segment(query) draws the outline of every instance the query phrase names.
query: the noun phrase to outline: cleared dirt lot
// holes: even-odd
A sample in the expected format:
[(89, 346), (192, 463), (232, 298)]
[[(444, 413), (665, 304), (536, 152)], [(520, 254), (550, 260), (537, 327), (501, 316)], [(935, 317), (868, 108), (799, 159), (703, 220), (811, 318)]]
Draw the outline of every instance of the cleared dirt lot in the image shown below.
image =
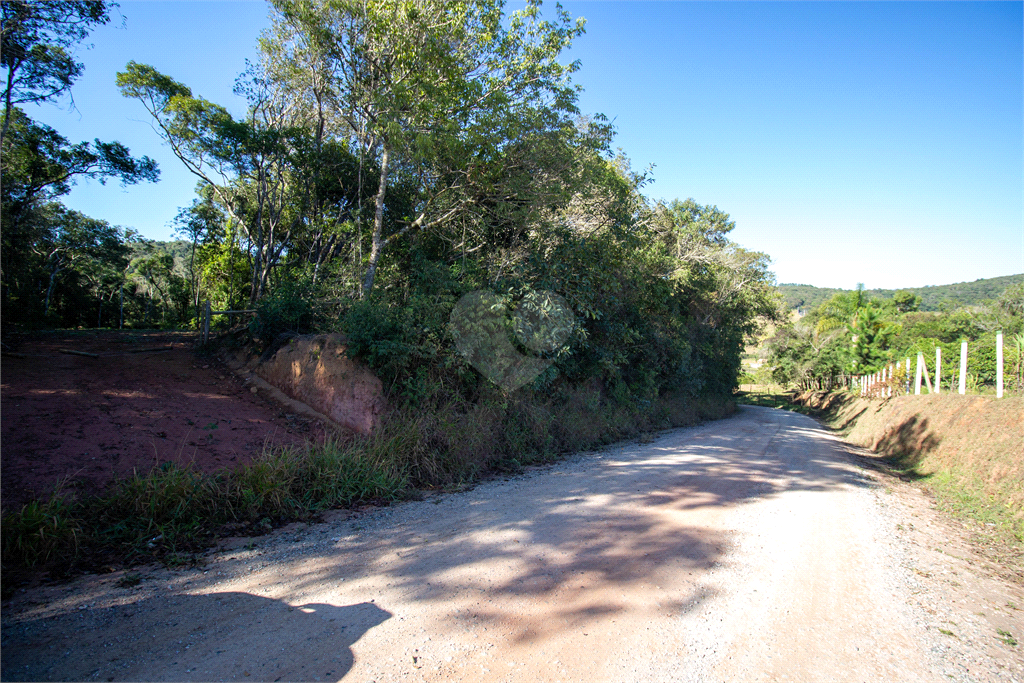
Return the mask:
[(187, 570), (145, 569), (136, 587), (125, 586), (123, 573), (81, 577), (71, 584), (21, 591), (3, 609), (3, 680), (329, 680), (658, 681), (751, 680), (1024, 681), (1021, 646), (1010, 645), (1000, 630), (1022, 641), (1024, 590), (999, 578), (965, 553), (955, 526), (938, 517), (916, 491), (877, 478), (855, 452), (801, 414), (744, 406), (732, 419), (664, 433), (652, 442), (624, 444), (467, 491), (363, 513), (338, 513), (322, 525), (295, 525), (260, 539), (237, 539), (209, 555), (206, 567)]
[[(73, 489), (94, 493), (101, 491), (116, 477), (130, 476), (133, 471), (143, 473), (164, 462), (191, 463), (206, 473), (237, 465), (259, 452), (265, 444), (300, 444), (304, 437), (322, 438), (324, 427), (318, 422), (289, 412), (260, 393), (253, 394), (249, 386), (214, 359), (194, 356), (195, 333), (169, 332), (67, 331), (16, 336), (7, 340), (15, 356), (4, 354), (0, 376), (0, 412), (2, 423), (2, 496), (4, 510), (13, 511), (33, 497), (47, 497), (59, 481), (66, 480)], [(95, 354), (97, 358), (61, 353), (62, 349)], [(145, 351), (170, 347), (169, 351)]]

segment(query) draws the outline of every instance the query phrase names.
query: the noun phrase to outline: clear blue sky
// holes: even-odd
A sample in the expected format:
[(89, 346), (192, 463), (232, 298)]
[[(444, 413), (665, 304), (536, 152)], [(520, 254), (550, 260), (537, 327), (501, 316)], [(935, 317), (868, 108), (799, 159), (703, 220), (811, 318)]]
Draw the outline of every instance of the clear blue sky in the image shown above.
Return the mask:
[[(1024, 272), (1024, 15), (1022, 3), (763, 3), (563, 2), (570, 14), (587, 17), (587, 31), (566, 59), (581, 59), (582, 111), (608, 115), (618, 127), (617, 143), (639, 168), (655, 164), (650, 198), (691, 198), (729, 212), (738, 225), (732, 237), (746, 247), (770, 254), (778, 281), (851, 288), (858, 282), (885, 288), (935, 285)], [(263, 2), (122, 2), (123, 29), (119, 17), (90, 36), (93, 49), (79, 52), (87, 70), (74, 89), (77, 113), (46, 106), (27, 110), (72, 139), (117, 139), (160, 162), (161, 183), (122, 189), (116, 184), (82, 183), (66, 200), (67, 205), (156, 239), (167, 239), (178, 207), (190, 204), (195, 182), (152, 132), (142, 106), (119, 97), (113, 77), (130, 60), (148, 63), (240, 115), (245, 105), (230, 92), (267, 21)]]

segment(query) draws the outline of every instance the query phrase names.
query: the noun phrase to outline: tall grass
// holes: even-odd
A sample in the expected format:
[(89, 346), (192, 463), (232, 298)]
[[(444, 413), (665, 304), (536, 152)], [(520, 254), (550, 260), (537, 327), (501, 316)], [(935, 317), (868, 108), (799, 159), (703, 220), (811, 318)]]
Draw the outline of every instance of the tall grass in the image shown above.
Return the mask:
[(50, 564), (66, 563), (77, 555), (82, 530), (81, 521), (75, 514), (74, 506), (62, 492), (60, 485), (52, 497), (45, 502), (31, 501), (17, 514), (3, 517), (3, 561), (5, 567), (9, 557), (22, 566), (31, 567)]
[(488, 471), (515, 472), (527, 465), (550, 462), (560, 454), (588, 449), (657, 429), (689, 425), (727, 415), (734, 406), (723, 399), (698, 401), (670, 396), (646, 406), (624, 406), (603, 402), (598, 394), (578, 392), (558, 404), (541, 404), (524, 399), (476, 403), (451, 402), (427, 411), (395, 410), (371, 436), (336, 439), (303, 447), (267, 447), (252, 460), (231, 471), (208, 474), (170, 464), (115, 482), (104, 495), (71, 498), (58, 492), (46, 502), (36, 501), (3, 518), (3, 573), (42, 566), (58, 573), (102, 559), (128, 563), (176, 557), (205, 548), (227, 525), (253, 534), (268, 531), (274, 524), (312, 518), (323, 511), (367, 501), (392, 502), (409, 495), (415, 488), (458, 487), (472, 482)]

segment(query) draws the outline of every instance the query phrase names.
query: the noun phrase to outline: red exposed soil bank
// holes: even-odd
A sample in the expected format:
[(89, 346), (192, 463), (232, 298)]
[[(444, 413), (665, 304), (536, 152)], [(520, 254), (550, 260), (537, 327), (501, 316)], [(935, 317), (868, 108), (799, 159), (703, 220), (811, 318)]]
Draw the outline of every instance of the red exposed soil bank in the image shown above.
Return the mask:
[[(2, 508), (12, 512), (32, 498), (48, 496), (58, 482), (68, 477), (75, 489), (95, 494), (116, 478), (144, 472), (163, 462), (190, 463), (208, 473), (246, 461), (268, 444), (300, 444), (307, 438), (322, 439), (328, 428), (317, 421), (291, 413), (260, 393), (252, 394), (249, 386), (215, 359), (199, 357), (193, 354), (194, 332), (43, 332), (9, 340), (9, 348), (25, 357), (3, 356), (0, 378), (0, 427), (2, 431)], [(61, 354), (60, 348), (99, 354), (99, 358)], [(172, 351), (132, 353), (139, 350), (173, 345)]]
[(898, 459), (903, 466), (911, 466), (920, 474), (927, 475), (942, 471), (950, 473), (962, 486), (981, 489), (988, 498), (1001, 501), (1014, 513), (1018, 523), (1024, 525), (1024, 399), (1019, 397), (965, 396), (954, 394), (910, 395), (881, 400), (855, 397), (844, 393), (806, 392), (796, 397), (796, 402), (823, 411), (832, 426), (844, 432), (847, 441)]

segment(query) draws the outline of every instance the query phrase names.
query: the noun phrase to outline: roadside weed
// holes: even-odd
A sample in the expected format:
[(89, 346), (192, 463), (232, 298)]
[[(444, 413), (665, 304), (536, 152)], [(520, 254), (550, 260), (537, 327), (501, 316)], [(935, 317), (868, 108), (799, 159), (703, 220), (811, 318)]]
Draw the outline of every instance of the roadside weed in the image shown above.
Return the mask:
[(997, 629), (997, 633), (1000, 640), (1004, 643), (1010, 646), (1017, 646), (1018, 642), (1011, 633), (1005, 630), (1001, 629)]

